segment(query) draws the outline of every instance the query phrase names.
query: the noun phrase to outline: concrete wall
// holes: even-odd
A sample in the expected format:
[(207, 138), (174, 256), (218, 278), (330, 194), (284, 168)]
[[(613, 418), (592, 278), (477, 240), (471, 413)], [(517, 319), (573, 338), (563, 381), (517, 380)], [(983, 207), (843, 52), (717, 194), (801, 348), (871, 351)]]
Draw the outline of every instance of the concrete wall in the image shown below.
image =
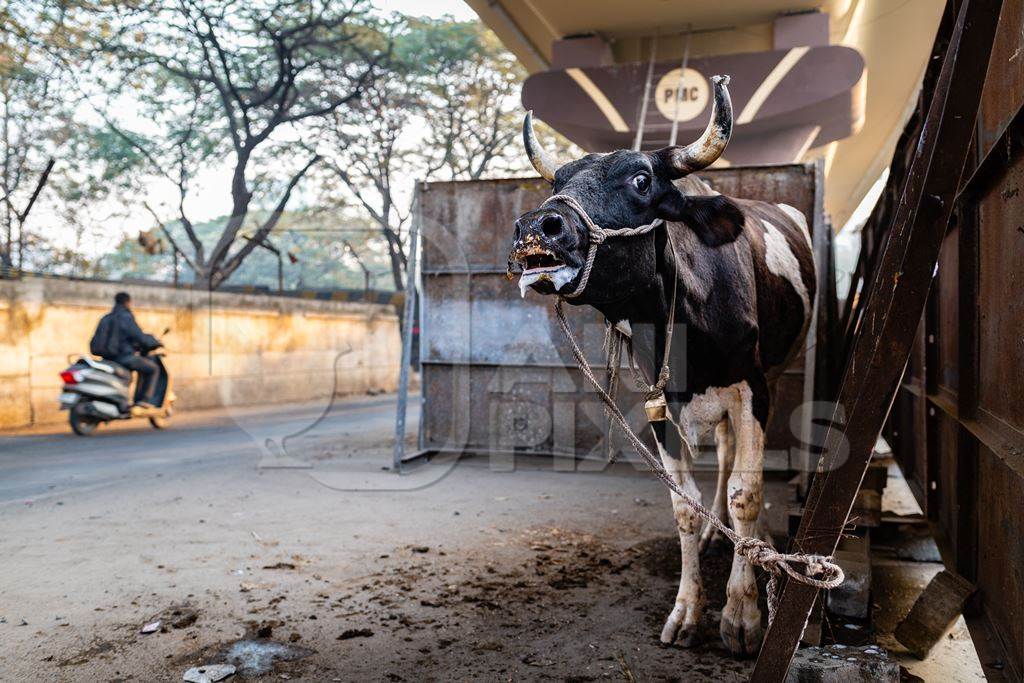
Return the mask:
[(59, 373), (69, 364), (69, 355), (84, 354), (99, 318), (111, 307), (114, 294), (123, 289), (131, 292), (136, 318), (143, 329), (159, 336), (167, 326), (172, 330), (164, 339), (179, 410), (321, 399), (330, 395), (396, 389), (400, 362), (399, 322), (392, 307), (370, 304), (285, 298), (245, 294), (196, 292), (173, 288), (30, 278), (18, 281), (0, 281), (0, 429), (49, 423), (67, 419), (56, 407), (61, 384)]

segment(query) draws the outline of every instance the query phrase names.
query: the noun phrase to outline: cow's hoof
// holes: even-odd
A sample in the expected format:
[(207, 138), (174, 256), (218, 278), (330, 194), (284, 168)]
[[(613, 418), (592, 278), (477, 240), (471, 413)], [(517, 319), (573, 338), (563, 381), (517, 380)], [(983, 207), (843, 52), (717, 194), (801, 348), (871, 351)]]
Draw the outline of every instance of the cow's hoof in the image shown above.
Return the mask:
[(715, 527), (709, 524), (703, 531), (699, 540), (699, 553), (703, 554), (708, 550), (717, 545), (725, 544), (727, 540), (723, 533)]
[(698, 627), (700, 616), (700, 607), (677, 602), (665, 623), (660, 637), (661, 643), (667, 645), (676, 644), (685, 648), (693, 647), (699, 644)]
[(755, 656), (759, 651), (763, 637), (763, 629), (761, 623), (761, 615), (755, 599), (751, 601), (745, 600), (730, 601), (723, 610), (720, 626), (720, 635), (725, 646), (734, 656), (748, 657)]

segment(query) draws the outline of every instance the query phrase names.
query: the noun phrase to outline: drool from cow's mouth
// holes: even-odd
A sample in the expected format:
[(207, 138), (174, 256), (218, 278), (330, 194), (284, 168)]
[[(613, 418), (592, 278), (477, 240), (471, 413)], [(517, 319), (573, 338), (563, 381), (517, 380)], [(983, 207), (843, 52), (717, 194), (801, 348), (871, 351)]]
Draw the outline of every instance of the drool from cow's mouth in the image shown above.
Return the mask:
[(515, 259), (523, 268), (519, 282), (521, 296), (525, 297), (526, 290), (530, 285), (540, 281), (546, 280), (551, 282), (556, 291), (560, 291), (563, 287), (575, 278), (579, 270), (566, 264), (552, 252), (546, 249), (538, 248), (533, 248), (515, 255)]

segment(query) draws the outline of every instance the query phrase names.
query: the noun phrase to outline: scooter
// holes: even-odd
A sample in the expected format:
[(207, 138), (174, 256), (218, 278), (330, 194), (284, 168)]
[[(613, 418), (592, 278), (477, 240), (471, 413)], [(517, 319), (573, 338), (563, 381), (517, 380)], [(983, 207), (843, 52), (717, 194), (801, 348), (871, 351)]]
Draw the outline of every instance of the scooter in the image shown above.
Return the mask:
[(60, 410), (69, 410), (69, 423), (74, 433), (80, 436), (89, 436), (101, 424), (112, 421), (146, 417), (154, 428), (164, 429), (173, 412), (173, 404), (176, 398), (171, 385), (171, 381), (163, 361), (164, 353), (151, 350), (141, 354), (153, 360), (158, 367), (156, 386), (152, 399), (152, 409), (133, 404), (140, 398), (141, 387), (136, 387), (133, 401), (130, 391), (132, 374), (130, 370), (110, 360), (96, 360), (89, 354), (83, 355), (60, 374), (64, 384), (60, 398)]

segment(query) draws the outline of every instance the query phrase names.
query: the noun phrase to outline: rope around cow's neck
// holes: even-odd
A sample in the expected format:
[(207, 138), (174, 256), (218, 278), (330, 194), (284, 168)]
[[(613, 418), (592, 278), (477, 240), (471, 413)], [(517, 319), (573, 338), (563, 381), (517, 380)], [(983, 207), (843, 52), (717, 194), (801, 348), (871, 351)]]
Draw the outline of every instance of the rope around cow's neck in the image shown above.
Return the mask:
[[(845, 578), (842, 570), (831, 556), (797, 553), (780, 553), (768, 542), (759, 538), (741, 536), (689, 494), (685, 492), (632, 429), (614, 400), (595, 377), (582, 350), (573, 336), (564, 313), (563, 306), (564, 299), (579, 296), (585, 288), (596, 256), (597, 246), (607, 238), (641, 235), (652, 230), (663, 222), (659, 219), (649, 224), (635, 228), (606, 230), (595, 224), (575, 198), (567, 195), (553, 195), (545, 203), (555, 200), (563, 201), (578, 214), (587, 227), (590, 235), (590, 245), (587, 260), (580, 283), (570, 294), (560, 296), (556, 299), (555, 310), (559, 325), (567, 340), (581, 373), (592, 385), (605, 406), (606, 415), (619, 426), (641, 457), (663, 483), (705, 521), (720, 531), (734, 544), (735, 552), (753, 565), (760, 567), (768, 573), (767, 599), (770, 624), (775, 618), (779, 589), (778, 581), (784, 573), (794, 580), (821, 589), (830, 589), (839, 586)], [(669, 355), (676, 300), (676, 283), (672, 294), (662, 367), (654, 384), (649, 387), (648, 398), (663, 392), (669, 376)], [(803, 565), (803, 571), (797, 571), (793, 565)], [(674, 242), (669, 235), (669, 241), (674, 252)]]

